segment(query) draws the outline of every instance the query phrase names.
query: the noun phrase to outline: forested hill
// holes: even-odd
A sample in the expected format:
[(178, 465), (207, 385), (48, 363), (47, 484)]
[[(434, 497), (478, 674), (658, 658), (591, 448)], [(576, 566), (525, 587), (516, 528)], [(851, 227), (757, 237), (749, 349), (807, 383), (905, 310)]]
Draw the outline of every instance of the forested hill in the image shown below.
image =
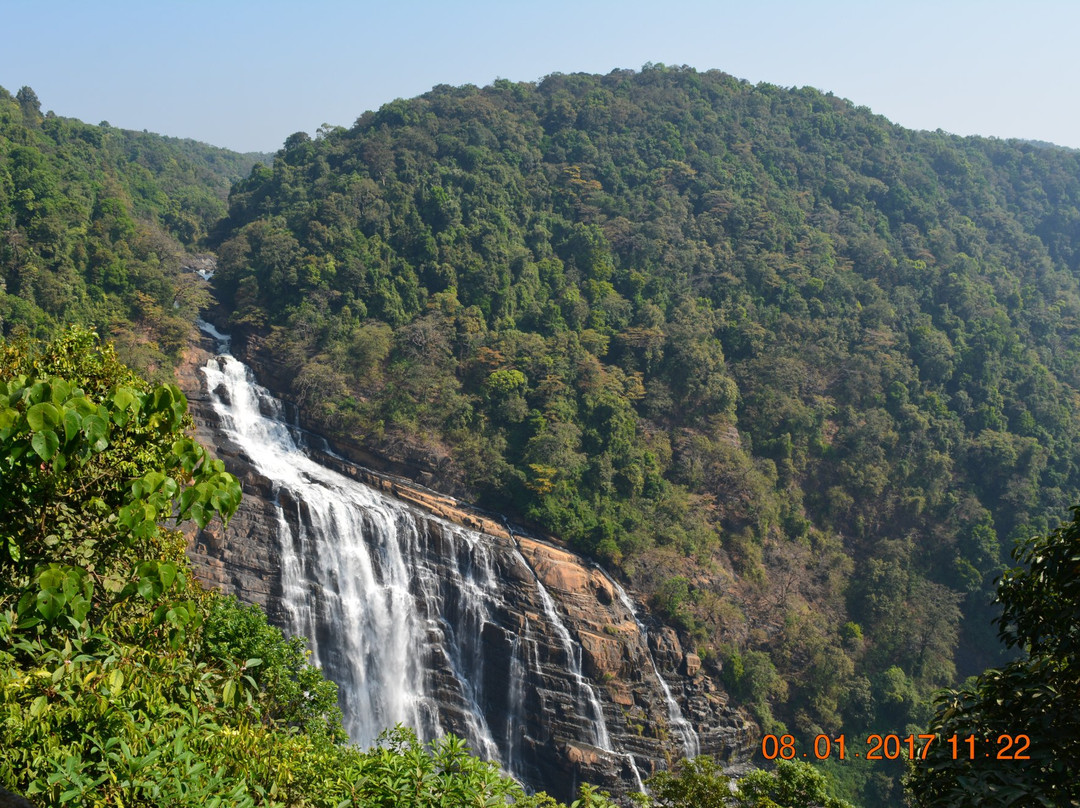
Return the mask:
[(95, 326), (118, 340), (123, 357), (147, 371), (163, 364), (184, 345), (193, 314), (206, 301), (195, 285), (177, 274), (183, 245), (195, 245), (224, 214), (230, 184), (246, 175), (261, 155), (242, 155), (196, 142), (113, 128), (106, 123), (95, 126), (43, 112), (35, 91), (25, 86), (15, 95), (0, 89), (0, 336), (26, 330), (39, 337), (53, 333), (59, 324), (75, 322)]
[[(539, 83), (440, 88), (363, 115), (354, 126), (291, 136), (274, 160), (235, 186), (219, 241), (218, 293), (232, 313), (232, 328), (251, 333), (293, 381), (290, 393), (325, 431), (434, 470), (437, 479), (490, 505), (528, 518), (618, 568), (716, 665), (736, 698), (753, 706), (767, 729), (777, 717), (799, 733), (897, 731), (925, 720), (928, 690), (995, 662), (988, 599), (1011, 541), (1056, 523), (1080, 497), (1079, 153), (1040, 145), (906, 130), (828, 93), (749, 84), (718, 72), (650, 66), (606, 75), (551, 75)], [(843, 776), (887, 790), (888, 763), (866, 772), (850, 763)]]

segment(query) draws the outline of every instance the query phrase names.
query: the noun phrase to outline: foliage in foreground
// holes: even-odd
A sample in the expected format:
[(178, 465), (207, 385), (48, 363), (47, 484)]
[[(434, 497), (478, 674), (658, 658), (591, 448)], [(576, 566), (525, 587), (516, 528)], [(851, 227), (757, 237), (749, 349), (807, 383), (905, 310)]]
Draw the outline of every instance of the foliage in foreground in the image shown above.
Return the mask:
[(806, 762), (780, 760), (773, 771), (757, 770), (735, 781), (725, 775), (714, 760), (704, 756), (681, 762), (675, 773), (661, 772), (647, 781), (653, 796), (637, 798), (637, 804), (642, 808), (852, 808), (851, 804), (830, 794), (828, 778), (819, 770)]
[[(1010, 805), (1055, 807), (1080, 805), (1080, 780), (1077, 776), (1077, 762), (1080, 758), (1080, 508), (1074, 508), (1074, 520), (1043, 537), (1036, 537), (1014, 548), (1013, 557), (1020, 565), (1008, 571), (999, 582), (997, 600), (1003, 608), (997, 623), (1000, 640), (1008, 647), (1023, 650), (1023, 657), (1002, 667), (988, 670), (958, 691), (947, 691), (938, 699), (930, 731), (938, 733), (939, 743), (932, 747), (927, 760), (912, 768), (907, 784), (918, 808), (975, 808)], [(1009, 744), (1002, 735), (1015, 740), (1021, 734), (1028, 736), (1031, 745)], [(958, 739), (956, 751), (945, 741), (955, 735)], [(975, 737), (975, 755), (971, 755), (968, 737)], [(1014, 760), (1014, 753), (1030, 756)], [(997, 759), (999, 751), (1009, 758)]]

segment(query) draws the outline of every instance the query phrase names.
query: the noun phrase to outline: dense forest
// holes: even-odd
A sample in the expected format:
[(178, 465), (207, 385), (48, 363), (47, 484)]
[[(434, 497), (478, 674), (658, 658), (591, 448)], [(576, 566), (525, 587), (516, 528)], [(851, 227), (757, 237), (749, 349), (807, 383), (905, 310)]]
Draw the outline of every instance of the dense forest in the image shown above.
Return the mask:
[(224, 214), (230, 184), (246, 175), (261, 155), (242, 155), (191, 141), (114, 128), (105, 123), (95, 126), (43, 112), (34, 90), (25, 86), (15, 95), (0, 89), (0, 334), (26, 333), (45, 338), (67, 323), (91, 324), (118, 342), (125, 359), (144, 372), (166, 378), (181, 349), (188, 343), (194, 314), (209, 302), (195, 275), (178, 271), (184, 247), (193, 247)]
[[(895, 732), (927, 721), (929, 692), (1003, 660), (991, 629), (993, 583), (1013, 542), (1053, 527), (1080, 498), (1077, 408), (1080, 154), (1030, 144), (907, 131), (828, 93), (749, 84), (718, 72), (649, 66), (605, 75), (552, 75), (537, 83), (441, 88), (363, 115), (353, 126), (292, 135), (274, 160), (235, 186), (217, 241), (221, 267), (214, 283), (234, 329), (260, 337), (251, 343), (292, 382), (289, 393), (322, 431), (434, 471), (440, 484), (495, 508), (522, 516), (622, 572), (689, 639), (768, 730)], [(839, 771), (855, 791), (897, 799), (895, 773), (887, 765)]]
[[(3, 448), (35, 453), (22, 485), (59, 491), (45, 469), (70, 450), (92, 467), (109, 442), (82, 421), (67, 433), (66, 411), (125, 426), (112, 410), (164, 406), (170, 428), (182, 429), (179, 411), (77, 333), (40, 354), (19, 339), (54, 335), (65, 322), (94, 326), (142, 376), (162, 382), (190, 336), (192, 319), (213, 301), (252, 359), (275, 369), (311, 424), (335, 440), (410, 466), (443, 488), (551, 532), (623, 577), (700, 655), (767, 733), (793, 732), (804, 749), (816, 734), (920, 733), (932, 721), (932, 693), (994, 664), (1009, 672), (1024, 644), (995, 638), (995, 585), (1013, 548), (1051, 531), (1080, 499), (1080, 152), (1034, 144), (908, 131), (828, 93), (749, 84), (719, 72), (653, 65), (603, 76), (554, 74), (537, 83), (446, 87), (363, 114), (354, 125), (291, 135), (270, 163), (193, 143), (42, 114), (32, 89), (0, 94), (0, 333), (9, 338)], [(341, 751), (340, 725), (297, 651), (252, 615), (191, 585), (174, 538), (147, 527), (108, 558), (92, 555), (65, 504), (53, 509), (68, 531), (13, 534), (5, 511), (0, 624), (8, 721), (66, 728), (131, 678), (165, 671), (175, 689), (137, 679), (147, 700), (105, 720), (95, 751), (76, 738), (89, 784), (114, 756), (161, 773), (179, 761), (204, 778), (191, 799), (274, 799), (270, 767), (242, 781), (227, 773), (255, 749), (269, 761), (297, 755), (296, 783), (392, 763), (390, 757)], [(863, 804), (901, 804), (901, 761), (825, 765), (846, 796)], [(203, 729), (196, 719), (159, 762), (127, 735), (139, 722), (206, 708), (214, 719)], [(720, 775), (702, 763), (654, 783), (657, 805), (695, 804), (694, 783), (714, 791)], [(423, 750), (409, 737), (388, 736), (387, 744), (422, 767), (467, 766), (453, 749)], [(117, 511), (164, 490), (120, 487), (76, 498), (80, 514), (107, 504)], [(117, 587), (95, 613), (77, 570), (105, 566)], [(180, 265), (184, 249), (217, 251), (213, 292)], [(132, 481), (180, 459), (171, 445), (157, 444), (125, 472)], [(18, 548), (60, 535), (75, 543), (37, 549), (59, 571), (38, 573)], [(31, 679), (43, 658), (86, 667), (78, 678)], [(787, 767), (763, 782), (763, 796), (785, 778), (825, 788), (807, 772)], [(124, 589), (142, 563), (155, 563), (147, 591)], [(237, 744), (211, 755), (202, 732), (235, 735)], [(79, 711), (45, 715), (69, 684)], [(98, 369), (59, 358), (78, 339)], [(299, 680), (314, 688), (301, 717), (291, 689)], [(45, 402), (62, 413), (55, 423), (28, 410)], [(486, 768), (468, 782), (503, 789)], [(49, 744), (30, 734), (23, 761)], [(166, 589), (183, 610), (156, 608)], [(259, 649), (228, 645), (247, 632)], [(190, 480), (174, 473), (175, 496)]]

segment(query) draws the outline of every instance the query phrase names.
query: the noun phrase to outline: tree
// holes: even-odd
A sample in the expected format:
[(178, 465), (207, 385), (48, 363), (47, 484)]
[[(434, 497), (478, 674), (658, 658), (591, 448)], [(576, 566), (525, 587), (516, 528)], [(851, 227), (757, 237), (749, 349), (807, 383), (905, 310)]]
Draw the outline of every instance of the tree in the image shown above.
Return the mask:
[(647, 781), (653, 795), (637, 797), (640, 808), (851, 808), (850, 804), (829, 795), (828, 777), (812, 765), (801, 761), (780, 760), (773, 771), (756, 770), (735, 781), (723, 773), (721, 767), (711, 757), (701, 756), (680, 762), (677, 772), (660, 772)]
[[(158, 522), (193, 520), (204, 526), (216, 511), (228, 519), (240, 502), (240, 484), (184, 432), (191, 425), (184, 396), (173, 384), (151, 388), (118, 361), (111, 347), (98, 347), (96, 334), (74, 327), (39, 353), (19, 343), (0, 346), (0, 524), (0, 598), (41, 579), (45, 570), (59, 568), (80, 570), (106, 588), (96, 596), (109, 601), (109, 585), (116, 583), (114, 595), (125, 598), (123, 580), (145, 556), (161, 552), (171, 543)], [(134, 575), (146, 588), (147, 570)], [(40, 597), (36, 610), (52, 612)]]
[(1080, 780), (1076, 775), (1076, 761), (1080, 759), (1080, 506), (1070, 522), (1047, 535), (1032, 538), (1014, 548), (1012, 558), (1021, 565), (1007, 571), (999, 581), (996, 600), (1003, 609), (996, 621), (1000, 638), (1007, 647), (1021, 649), (1024, 656), (1000, 668), (988, 670), (958, 691), (947, 691), (937, 699), (937, 711), (929, 729), (937, 735), (925, 760), (913, 763), (907, 786), (919, 808), (979, 806), (1080, 806)]
[(36, 93), (30, 86), (24, 86), (16, 92), (16, 98), (29, 125), (36, 126), (40, 124), (41, 120), (40, 102)]
[(812, 765), (799, 761), (788, 761), (780, 760), (774, 772), (759, 770), (749, 774), (738, 781), (736, 808), (852, 808), (851, 804), (829, 795), (827, 777)]
[(662, 771), (650, 778), (648, 784), (653, 797), (640, 800), (640, 804), (645, 808), (726, 808), (731, 805), (731, 780), (714, 760), (706, 755), (680, 762), (677, 770), (672, 772)]
[(241, 665), (219, 659), (212, 670), (198, 660), (195, 639), (203, 621), (202, 592), (189, 576), (180, 534), (162, 526), (168, 519), (193, 519), (204, 526), (216, 512), (228, 519), (240, 501), (239, 482), (184, 433), (190, 425), (184, 397), (175, 386), (151, 387), (118, 362), (111, 347), (99, 345), (95, 333), (73, 328), (40, 351), (27, 344), (0, 344), (0, 739), (0, 780), (54, 805), (92, 794), (134, 805), (156, 793), (165, 803), (184, 792), (192, 806), (215, 795), (239, 799), (245, 784), (197, 774), (206, 766), (191, 749), (216, 726), (207, 715), (218, 695), (225, 704), (242, 690), (250, 660)]

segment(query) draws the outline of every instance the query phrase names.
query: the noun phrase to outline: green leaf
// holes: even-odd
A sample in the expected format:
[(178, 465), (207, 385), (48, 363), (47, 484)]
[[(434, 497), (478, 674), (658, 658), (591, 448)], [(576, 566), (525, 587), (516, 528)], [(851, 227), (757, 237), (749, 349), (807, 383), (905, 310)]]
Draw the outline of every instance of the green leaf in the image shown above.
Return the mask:
[(66, 400), (71, 393), (72, 385), (64, 379), (55, 377), (50, 379), (51, 393), (51, 398), (54, 403), (61, 404)]
[(63, 416), (63, 421), (65, 437), (65, 442), (69, 442), (80, 432), (82, 425), (82, 417), (75, 409), (66, 409)]
[(27, 400), (32, 404), (36, 404), (45, 400), (51, 397), (51, 390), (48, 384), (43, 382), (37, 382), (31, 386), (27, 392)]
[(176, 577), (177, 571), (176, 565), (170, 562), (163, 562), (158, 565), (158, 574), (161, 583), (165, 590), (171, 587)]
[(68, 402), (69, 406), (73, 406), (80, 416), (85, 417), (98, 413), (99, 407), (79, 391), (80, 395)]
[(44, 570), (38, 575), (37, 582), (40, 589), (44, 589), (59, 590), (63, 585), (65, 575), (63, 570), (57, 565), (53, 565)]
[(0, 410), (0, 429), (8, 429), (19, 420), (19, 413), (16, 409), (9, 408)]
[(39, 719), (44, 712), (48, 702), (46, 695), (37, 696), (32, 703), (29, 711), (32, 717)]
[(162, 591), (159, 580), (150, 578), (142, 578), (138, 584), (137, 591), (146, 601), (151, 602), (155, 600)]
[(83, 579), (86, 575), (82, 571), (76, 568), (70, 568), (64, 575), (61, 582), (62, 590), (66, 600), (69, 600), (79, 593), (82, 588)]
[(35, 453), (44, 461), (48, 461), (55, 455), (59, 448), (60, 442), (56, 433), (50, 430), (35, 433), (31, 440), (31, 445)]
[(92, 414), (84, 418), (82, 428), (88, 442), (91, 446), (93, 451), (98, 452), (102, 451), (108, 446), (109, 427), (108, 422), (98, 414)]
[(200, 528), (205, 528), (209, 522), (212, 515), (200, 501), (192, 503), (190, 510), (190, 516), (198, 524)]
[(137, 409), (137, 404), (139, 400), (138, 394), (129, 388), (123, 387), (119, 387), (114, 393), (112, 397), (112, 402), (117, 410), (124, 410)]
[(188, 487), (180, 494), (180, 511), (181, 517), (184, 517), (199, 493), (194, 487)]
[(38, 432), (46, 429), (50, 430), (60, 424), (62, 420), (62, 416), (60, 411), (56, 406), (49, 402), (44, 402), (31, 406), (27, 411), (26, 416), (28, 424), (33, 431)]
[(92, 606), (92, 602), (82, 595), (78, 595), (70, 601), (69, 606), (72, 618), (80, 624), (84, 621)]
[(60, 614), (63, 608), (65, 600), (62, 594), (51, 590), (45, 590), (38, 592), (36, 597), (37, 611), (47, 620), (52, 621)]

